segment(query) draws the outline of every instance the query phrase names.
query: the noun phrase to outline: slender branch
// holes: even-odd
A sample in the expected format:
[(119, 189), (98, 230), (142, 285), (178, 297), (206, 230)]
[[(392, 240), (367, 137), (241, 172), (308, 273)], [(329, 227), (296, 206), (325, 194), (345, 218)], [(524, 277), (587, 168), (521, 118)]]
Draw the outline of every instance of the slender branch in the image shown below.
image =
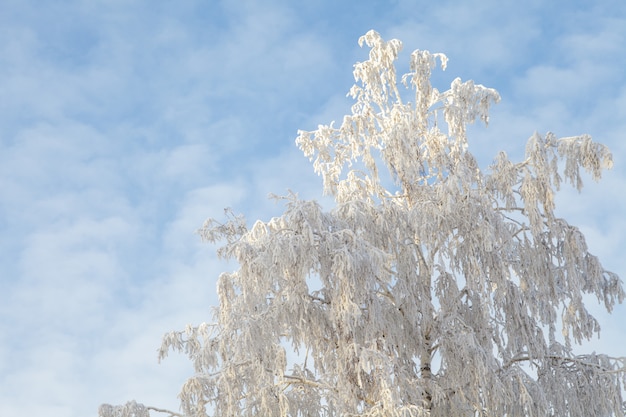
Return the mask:
[(313, 301), (317, 301), (321, 303), (322, 304), (330, 304), (330, 301), (324, 299), (311, 294), (307, 294), (308, 297)]
[[(561, 356), (553, 355), (546, 355), (545, 358), (575, 364), (591, 367), (601, 370), (603, 372), (613, 374), (626, 373), (626, 366), (615, 369), (609, 369), (599, 364), (587, 362), (582, 359), (577, 357), (571, 358)], [(512, 359), (502, 366), (505, 368), (507, 368), (513, 364), (519, 362), (529, 361), (533, 361), (537, 358), (532, 358), (525, 353), (524, 356), (520, 356)], [(609, 357), (605, 357), (610, 361), (626, 363), (626, 357)]]
[(314, 381), (298, 376), (287, 375), (283, 375), (283, 378), (295, 381), (288, 384), (299, 383), (305, 385), (307, 385), (318, 388), (325, 388), (325, 385), (320, 383), (316, 381)]
[(395, 307), (396, 303), (396, 302), (395, 298), (389, 289), (383, 283), (379, 281), (379, 286), (380, 284), (379, 291), (378, 290), (377, 293), (384, 297), (388, 298)]
[(146, 409), (153, 411), (162, 413), (166, 413), (170, 415), (170, 417), (184, 417), (182, 414), (174, 412), (169, 410), (157, 408), (155, 407), (147, 406)]

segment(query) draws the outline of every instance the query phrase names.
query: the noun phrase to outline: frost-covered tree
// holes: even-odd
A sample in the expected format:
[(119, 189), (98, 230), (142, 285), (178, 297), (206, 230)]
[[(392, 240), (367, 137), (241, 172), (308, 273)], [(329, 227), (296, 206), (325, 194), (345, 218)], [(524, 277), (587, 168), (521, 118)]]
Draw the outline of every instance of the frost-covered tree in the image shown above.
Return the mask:
[[(527, 142), (525, 159), (515, 163), (501, 151), (488, 168), (481, 168), (468, 147), (467, 126), (477, 119), (487, 122), (489, 105), (500, 100), (497, 91), (457, 79), (442, 93), (430, 85), (431, 70), (439, 63), (445, 68), (446, 56), (417, 50), (410, 57), (410, 72), (397, 81), (395, 62), (402, 45), (397, 39), (386, 42), (372, 30), (359, 40), (371, 48), (368, 61), (355, 64), (356, 85), (348, 93), (356, 102), (339, 127), (325, 125), (312, 132), (300, 131), (296, 142), (323, 179), (324, 191), (334, 197), (335, 207), (326, 211), (317, 203), (288, 195), (283, 215), (247, 228), (245, 219), (231, 214), (226, 222), (207, 221), (199, 233), (208, 241), (226, 241), (218, 255), (239, 262), (239, 270), (219, 276), (216, 321), (165, 335), (159, 357), (164, 359), (170, 350), (185, 352), (194, 364), (195, 374), (185, 383), (180, 394), (182, 415), (187, 416), (613, 416), (623, 415), (621, 390), (625, 381), (625, 359), (598, 354), (575, 354), (571, 346), (599, 333), (600, 326), (584, 306), (585, 295), (595, 296), (609, 311), (625, 296), (618, 276), (604, 269), (597, 258), (589, 253), (581, 231), (555, 215), (554, 195), (564, 180), (581, 189), (581, 167), (597, 179), (612, 163), (610, 151), (586, 135), (558, 139), (552, 134), (533, 134)], [(148, 416), (148, 408), (131, 402), (124, 407), (102, 406), (101, 416)], [(402, 85), (415, 92), (411, 103), (403, 99)]]

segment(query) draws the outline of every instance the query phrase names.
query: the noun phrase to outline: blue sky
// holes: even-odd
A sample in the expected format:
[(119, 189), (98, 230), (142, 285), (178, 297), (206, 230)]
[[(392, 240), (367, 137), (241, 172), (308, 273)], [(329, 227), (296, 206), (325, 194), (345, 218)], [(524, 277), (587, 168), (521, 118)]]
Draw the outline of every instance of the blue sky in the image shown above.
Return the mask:
[[(156, 354), (163, 332), (210, 320), (210, 307), (216, 304), (215, 281), (220, 272), (234, 267), (216, 259), (213, 246), (203, 243), (194, 233), (207, 217), (221, 217), (226, 206), (254, 221), (282, 213), (266, 195), (292, 189), (305, 198), (320, 199), (321, 183), (294, 144), (297, 129), (310, 130), (343, 116), (351, 106), (345, 95), (352, 84), (352, 64), (367, 54), (357, 46), (357, 38), (373, 27), (387, 39), (397, 37), (405, 43), (403, 67), (411, 50), (419, 48), (448, 54), (449, 69), (435, 74), (435, 85), (445, 89), (456, 76), (498, 89), (503, 101), (492, 109), (490, 128), (474, 127), (471, 145), (481, 161), (488, 163), (499, 149), (521, 156), (527, 138), (535, 131), (565, 136), (588, 133), (613, 149), (615, 166), (597, 185), (588, 179), (581, 195), (566, 187), (558, 198), (559, 213), (586, 233), (590, 248), (608, 268), (626, 278), (626, 4), (623, 0), (573, 1), (372, 1), (165, 1), (129, 0), (55, 1), (3, 0), (0, 11), (0, 415), (95, 416), (100, 402), (121, 403), (131, 399), (177, 410), (176, 395), (191, 367), (176, 354), (157, 365)], [(583, 348), (626, 356), (625, 306), (608, 316), (591, 304), (603, 324), (602, 338)]]

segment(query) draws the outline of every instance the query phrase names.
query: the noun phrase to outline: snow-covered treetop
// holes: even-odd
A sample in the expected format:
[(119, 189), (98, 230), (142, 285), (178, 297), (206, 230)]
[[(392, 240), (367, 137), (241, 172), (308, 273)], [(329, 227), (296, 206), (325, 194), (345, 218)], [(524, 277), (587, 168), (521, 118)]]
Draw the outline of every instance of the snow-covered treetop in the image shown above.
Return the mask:
[[(339, 127), (323, 125), (313, 132), (300, 131), (296, 142), (324, 180), (324, 190), (335, 197), (336, 206), (327, 212), (315, 201), (303, 201), (293, 194), (286, 197), (286, 211), (279, 217), (247, 227), (245, 219), (233, 215), (224, 223), (209, 219), (199, 233), (209, 241), (226, 240), (218, 254), (238, 261), (240, 269), (219, 276), (216, 321), (165, 335), (159, 358), (172, 349), (187, 353), (196, 370), (180, 393), (184, 416), (594, 416), (623, 415), (621, 394), (625, 360), (600, 354), (574, 355), (572, 347), (599, 332), (599, 324), (585, 308), (584, 294), (593, 294), (609, 311), (625, 297), (620, 279), (589, 253), (581, 231), (555, 215), (554, 197), (563, 180), (581, 189), (581, 167), (597, 179), (612, 163), (610, 151), (586, 135), (559, 139), (553, 134), (533, 134), (527, 142), (525, 159), (514, 163), (503, 151), (497, 154), (492, 165), (483, 169), (472, 154), (466, 126), (478, 119), (487, 123), (489, 106), (501, 99), (495, 90), (458, 78), (442, 93), (430, 85), (431, 72), (439, 63), (445, 69), (446, 55), (420, 51), (411, 53), (410, 72), (398, 80), (394, 64), (403, 45), (397, 40), (386, 42), (372, 30), (358, 41), (370, 48), (369, 59), (354, 66), (356, 84), (349, 92), (355, 103)], [(131, 416), (120, 407), (100, 413), (104, 416)], [(399, 88), (414, 90), (414, 102), (404, 102)], [(382, 170), (388, 170), (393, 182), (383, 180)]]

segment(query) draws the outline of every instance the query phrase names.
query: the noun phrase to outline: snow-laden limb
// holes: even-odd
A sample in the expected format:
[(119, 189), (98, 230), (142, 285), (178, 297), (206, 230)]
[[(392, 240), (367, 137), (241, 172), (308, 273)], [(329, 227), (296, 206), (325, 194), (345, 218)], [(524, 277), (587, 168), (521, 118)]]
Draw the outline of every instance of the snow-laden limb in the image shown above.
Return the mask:
[(130, 401), (122, 406), (113, 406), (108, 404), (104, 404), (99, 407), (99, 417), (150, 417), (150, 411), (166, 414), (169, 417), (183, 417), (181, 414), (168, 410), (143, 405), (134, 401)]
[[(527, 142), (525, 160), (516, 162), (500, 151), (490, 167), (480, 167), (471, 152), (466, 126), (478, 119), (487, 123), (490, 105), (500, 100), (496, 91), (468, 81), (454, 80), (449, 90), (441, 92), (430, 85), (430, 76), (437, 63), (446, 64), (446, 56), (418, 50), (411, 55), (410, 71), (398, 84), (394, 63), (403, 44), (396, 40), (386, 42), (372, 30), (359, 40), (371, 48), (368, 60), (355, 66), (356, 85), (349, 92), (356, 102), (339, 127), (325, 125), (312, 132), (300, 131), (296, 142), (324, 180), (324, 190), (335, 198), (336, 206), (326, 211), (317, 202), (300, 200), (294, 193), (284, 197), (286, 209), (282, 215), (247, 227), (244, 219), (230, 214), (227, 223), (208, 221), (199, 232), (207, 241), (225, 240), (218, 255), (238, 262), (239, 270), (219, 276), (215, 322), (168, 333), (158, 354), (161, 360), (171, 349), (187, 354), (196, 373), (185, 383), (180, 395), (184, 416), (515, 416), (623, 416), (621, 391), (626, 379), (625, 359), (598, 354), (574, 355), (571, 346), (599, 334), (599, 323), (586, 309), (582, 296), (592, 294), (610, 311), (625, 296), (619, 276), (605, 269), (589, 250), (579, 229), (555, 215), (555, 195), (563, 180), (581, 188), (581, 168), (596, 178), (612, 164), (610, 151), (585, 135), (559, 139), (553, 134), (533, 134)], [(415, 91), (415, 103), (402, 101), (401, 84)], [(387, 169), (395, 182), (389, 186), (380, 177)]]

